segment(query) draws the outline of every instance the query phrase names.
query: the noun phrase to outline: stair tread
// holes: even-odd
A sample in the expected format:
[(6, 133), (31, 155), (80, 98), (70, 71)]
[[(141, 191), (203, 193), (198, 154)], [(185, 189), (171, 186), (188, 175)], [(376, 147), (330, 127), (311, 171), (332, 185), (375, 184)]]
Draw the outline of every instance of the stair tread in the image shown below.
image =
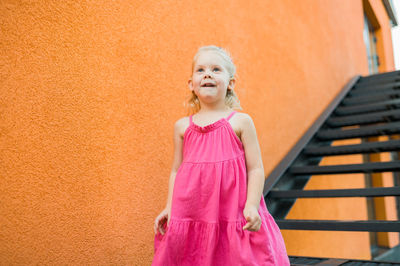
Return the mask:
[(397, 171), (400, 170), (400, 161), (392, 161), (390, 162), (371, 162), (359, 164), (345, 164), (341, 165), (315, 166), (305, 165), (307, 166), (293, 166), (288, 169), (293, 174), (301, 175), (310, 174), (324, 174), (347, 173), (361, 173), (393, 171)]
[(390, 141), (374, 142), (367, 142), (359, 144), (346, 145), (336, 146), (309, 146), (304, 149), (304, 154), (309, 155), (321, 156), (326, 155), (337, 155), (348, 154), (367, 153), (371, 153), (391, 151), (396, 151), (400, 150), (400, 140), (388, 140)]
[(400, 122), (391, 122), (386, 124), (362, 126), (361, 128), (341, 130), (343, 129), (331, 129), (319, 130), (316, 134), (317, 137), (321, 139), (338, 139), (355, 138), (372, 136), (387, 135), (398, 133), (400, 132)]
[(373, 259), (375, 260), (365, 260), (345, 258), (337, 258), (321, 257), (301, 256), (293, 255), (289, 255), (290, 265), (295, 266), (314, 265), (323, 266), (321, 265), (329, 266), (338, 265), (336, 266), (342, 265), (373, 266), (390, 266), (395, 265), (399, 266), (399, 262), (392, 261), (384, 261)]
[(348, 189), (336, 189), (314, 190), (272, 190), (269, 192), (268, 197), (273, 198), (310, 198), (333, 197), (354, 197), (377, 196), (400, 196), (400, 189), (399, 185), (394, 187), (378, 187), (370, 188)]
[(400, 86), (400, 82), (396, 79), (391, 79), (393, 80), (388, 80), (383, 83), (378, 83), (372, 84), (372, 83), (368, 86), (355, 86), (354, 92), (355, 91), (356, 91), (360, 93), (363, 91), (368, 91), (375, 90), (379, 91), (380, 90), (384, 90), (388, 88), (392, 88), (395, 87)]
[(381, 232), (400, 232), (400, 221), (373, 220), (312, 220), (290, 219), (277, 219), (275, 220), (278, 225), (280, 229), (309, 230), (318, 230), (341, 231), (358, 231)]
[(347, 106), (337, 107), (335, 111), (333, 112), (339, 115), (353, 114), (360, 113), (364, 113), (382, 110), (395, 109), (394, 106), (398, 108), (400, 105), (400, 99), (394, 99), (390, 100), (384, 101), (379, 102), (362, 104), (357, 105)]
[(400, 109), (396, 109), (394, 110), (382, 111), (374, 112), (366, 114), (348, 115), (344, 116), (335, 116), (327, 119), (327, 123), (331, 126), (335, 127), (350, 126), (354, 125), (370, 123), (385, 122), (392, 120), (400, 120)]

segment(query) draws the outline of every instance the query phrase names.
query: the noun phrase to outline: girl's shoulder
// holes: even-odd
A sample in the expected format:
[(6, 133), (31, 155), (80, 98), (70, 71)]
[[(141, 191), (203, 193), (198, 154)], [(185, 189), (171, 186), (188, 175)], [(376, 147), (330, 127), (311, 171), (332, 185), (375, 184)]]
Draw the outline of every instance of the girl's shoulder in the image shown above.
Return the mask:
[(239, 121), (242, 122), (246, 120), (251, 120), (250, 114), (249, 116), (247, 113), (236, 111), (236, 112), (231, 119), (235, 118), (236, 116), (236, 119), (239, 123)]
[(243, 132), (249, 123), (253, 119), (247, 113), (241, 112), (236, 111), (236, 112), (231, 118), (229, 121), (236, 134), (237, 134), (240, 139), (241, 139), (242, 135)]
[(241, 112), (236, 112), (238, 113), (233, 116), (236, 116), (237, 114), (237, 120), (241, 127), (245, 127), (250, 125), (254, 125), (254, 122), (252, 118), (249, 114)]
[(189, 127), (190, 123), (190, 116), (185, 116), (180, 118), (176, 121), (174, 126), (175, 130), (176, 133), (180, 135), (181, 138), (183, 138), (185, 132), (188, 127)]

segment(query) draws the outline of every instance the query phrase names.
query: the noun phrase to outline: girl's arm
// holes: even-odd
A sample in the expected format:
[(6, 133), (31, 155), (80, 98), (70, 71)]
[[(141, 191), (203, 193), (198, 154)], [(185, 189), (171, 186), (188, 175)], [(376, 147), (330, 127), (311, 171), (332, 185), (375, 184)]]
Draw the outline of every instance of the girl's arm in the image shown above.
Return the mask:
[(264, 171), (260, 148), (256, 132), (255, 126), (251, 117), (247, 114), (243, 113), (242, 117), (242, 132), (241, 136), (243, 145), (245, 150), (246, 165), (248, 178), (248, 182), (247, 197), (246, 205), (252, 205), (259, 209), (261, 199), (265, 180)]
[(183, 138), (181, 133), (183, 125), (183, 118), (175, 122), (174, 127), (173, 144), (174, 142), (174, 156), (171, 173), (170, 174), (169, 185), (167, 201), (166, 207), (169, 211), (170, 214), (172, 198), (176, 174), (182, 161), (182, 148)]

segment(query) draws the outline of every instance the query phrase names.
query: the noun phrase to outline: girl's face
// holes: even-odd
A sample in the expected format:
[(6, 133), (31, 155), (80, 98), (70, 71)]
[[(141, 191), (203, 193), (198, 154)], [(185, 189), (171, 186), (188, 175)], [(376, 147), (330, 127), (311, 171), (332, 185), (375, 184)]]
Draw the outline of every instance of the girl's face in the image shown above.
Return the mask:
[(233, 89), (235, 79), (230, 79), (230, 75), (225, 66), (225, 62), (219, 54), (213, 51), (205, 51), (200, 53), (195, 63), (193, 71), (192, 78), (188, 80), (190, 90), (195, 92), (200, 101), (207, 102), (224, 101), (226, 95), (227, 89)]

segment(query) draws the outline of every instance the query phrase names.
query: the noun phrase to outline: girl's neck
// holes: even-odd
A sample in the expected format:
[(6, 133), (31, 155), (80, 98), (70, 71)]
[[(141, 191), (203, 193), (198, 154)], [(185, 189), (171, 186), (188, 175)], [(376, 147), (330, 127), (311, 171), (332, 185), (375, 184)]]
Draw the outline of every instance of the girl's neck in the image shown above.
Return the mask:
[(232, 108), (231, 108), (227, 106), (224, 108), (217, 108), (219, 109), (211, 108), (202, 108), (196, 113), (200, 114), (204, 114), (206, 113), (208, 114), (213, 113), (217, 114), (218, 113), (224, 113), (228, 111), (232, 111)]

